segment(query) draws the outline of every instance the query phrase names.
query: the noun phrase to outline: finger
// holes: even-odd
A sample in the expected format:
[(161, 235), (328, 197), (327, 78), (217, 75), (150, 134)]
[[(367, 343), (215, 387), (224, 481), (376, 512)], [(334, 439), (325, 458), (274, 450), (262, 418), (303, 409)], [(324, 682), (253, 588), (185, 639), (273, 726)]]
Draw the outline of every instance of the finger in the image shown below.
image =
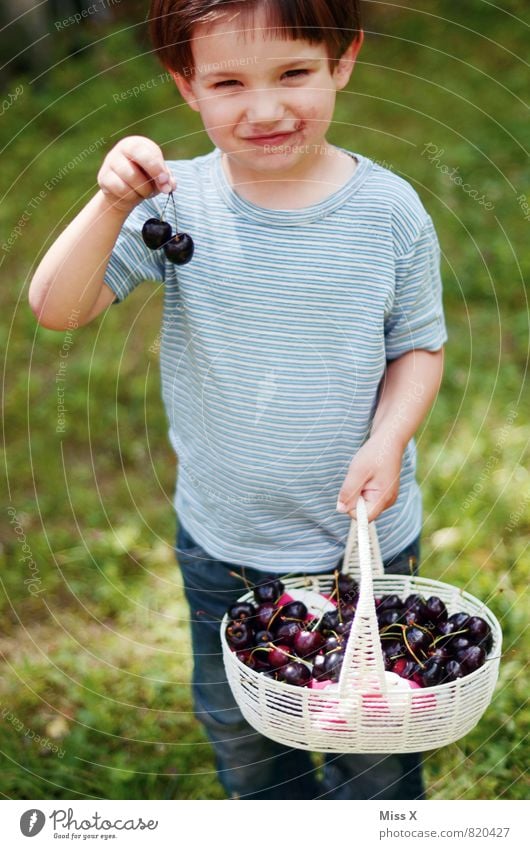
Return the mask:
[(155, 181), (160, 191), (168, 192), (172, 190), (172, 178), (163, 158), (162, 152), (158, 146), (150, 140), (142, 137), (132, 137), (124, 141), (121, 150), (124, 155), (146, 173), (147, 177)]
[(159, 191), (156, 182), (149, 178), (144, 171), (133, 162), (123, 156), (114, 167), (115, 172), (139, 197), (146, 198)]
[(117, 203), (121, 200), (133, 199), (134, 193), (121, 177), (113, 171), (110, 171), (103, 179), (100, 185), (102, 192), (107, 195), (116, 199)]
[(356, 518), (355, 510), (358, 498), (362, 490), (367, 484), (371, 477), (369, 472), (357, 466), (353, 463), (351, 465), (338, 496), (337, 507), (338, 512), (349, 514), (352, 518)]

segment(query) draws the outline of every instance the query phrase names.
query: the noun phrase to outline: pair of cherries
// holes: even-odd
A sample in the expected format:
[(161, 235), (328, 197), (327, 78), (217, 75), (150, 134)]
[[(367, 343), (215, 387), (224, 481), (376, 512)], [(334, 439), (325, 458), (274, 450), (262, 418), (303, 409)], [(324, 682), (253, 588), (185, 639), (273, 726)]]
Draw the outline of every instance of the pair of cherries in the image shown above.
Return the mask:
[(170, 196), (172, 201), (176, 219), (176, 210), (173, 192), (170, 192), (160, 219), (156, 218), (149, 218), (142, 227), (142, 238), (147, 247), (153, 250), (162, 248), (168, 260), (178, 265), (183, 265), (191, 261), (194, 251), (194, 242), (189, 234), (177, 232), (173, 234), (171, 225), (163, 219)]

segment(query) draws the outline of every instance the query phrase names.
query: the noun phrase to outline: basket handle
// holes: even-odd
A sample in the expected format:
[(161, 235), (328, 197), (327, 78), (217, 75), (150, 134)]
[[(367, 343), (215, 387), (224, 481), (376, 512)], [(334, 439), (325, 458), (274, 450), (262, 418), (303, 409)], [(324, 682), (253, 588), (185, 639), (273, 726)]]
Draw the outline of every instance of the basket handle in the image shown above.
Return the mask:
[[(353, 520), (345, 553), (350, 557), (357, 536), (360, 577), (360, 593), (355, 615), (348, 638), (343, 662), (338, 684), (340, 699), (351, 694), (353, 688), (365, 691), (387, 693), (387, 687), (374, 598), (372, 577), (373, 573), (384, 574), (377, 536), (374, 523), (368, 524), (366, 502), (359, 496), (356, 509), (357, 521)], [(375, 566), (372, 570), (372, 558)]]

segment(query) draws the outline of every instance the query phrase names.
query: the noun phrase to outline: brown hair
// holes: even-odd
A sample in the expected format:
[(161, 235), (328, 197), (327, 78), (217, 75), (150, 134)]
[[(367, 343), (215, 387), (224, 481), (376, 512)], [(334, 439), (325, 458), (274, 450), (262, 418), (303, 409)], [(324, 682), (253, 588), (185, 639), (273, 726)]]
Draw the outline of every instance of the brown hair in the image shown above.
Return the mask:
[(267, 31), (271, 36), (278, 35), (294, 40), (299, 39), (326, 44), (331, 72), (350, 44), (358, 38), (361, 27), (360, 12), (360, 0), (151, 0), (149, 30), (156, 54), (164, 67), (187, 77), (194, 75), (194, 61), (192, 51), (193, 28), (199, 24), (213, 24), (227, 12), (235, 11), (242, 14), (238, 22), (242, 29), (246, 26), (252, 26), (253, 13), (260, 9), (265, 11)]

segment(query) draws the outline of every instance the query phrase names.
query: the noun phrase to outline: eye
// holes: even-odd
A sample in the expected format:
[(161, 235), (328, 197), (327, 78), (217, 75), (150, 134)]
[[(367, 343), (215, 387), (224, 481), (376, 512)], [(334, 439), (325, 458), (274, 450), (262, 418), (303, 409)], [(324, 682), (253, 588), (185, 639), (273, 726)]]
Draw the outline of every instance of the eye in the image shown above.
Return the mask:
[(293, 69), (285, 72), (285, 75), (294, 75), (288, 78), (293, 78), (297, 76), (304, 75), (308, 75), (309, 71), (305, 69)]
[(235, 83), (236, 84), (239, 82), (236, 80), (226, 80), (214, 84), (214, 88), (217, 88), (223, 86), (230, 86)]

